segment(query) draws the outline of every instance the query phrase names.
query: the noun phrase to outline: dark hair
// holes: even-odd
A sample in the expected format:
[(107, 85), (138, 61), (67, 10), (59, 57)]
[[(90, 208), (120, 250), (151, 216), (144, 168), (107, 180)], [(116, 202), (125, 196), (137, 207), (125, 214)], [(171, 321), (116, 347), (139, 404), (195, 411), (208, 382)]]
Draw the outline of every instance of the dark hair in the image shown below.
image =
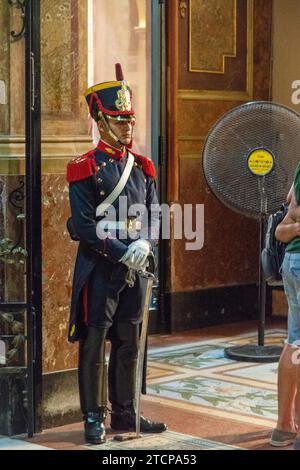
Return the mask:
[(95, 107), (94, 105), (91, 112), (91, 117), (96, 121), (94, 122), (98, 122), (100, 120), (98, 106), (97, 108), (97, 103)]

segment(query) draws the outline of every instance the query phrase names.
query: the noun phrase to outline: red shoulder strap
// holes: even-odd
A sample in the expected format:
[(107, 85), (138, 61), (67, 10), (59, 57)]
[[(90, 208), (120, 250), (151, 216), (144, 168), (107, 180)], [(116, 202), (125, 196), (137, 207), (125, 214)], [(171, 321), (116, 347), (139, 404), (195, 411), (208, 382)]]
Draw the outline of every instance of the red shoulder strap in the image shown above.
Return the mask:
[(154, 164), (150, 158), (140, 155), (135, 153), (130, 150), (130, 154), (131, 152), (140, 162), (142, 166), (142, 168), (145, 174), (155, 179), (157, 177), (156, 170)]
[(95, 157), (95, 150), (93, 150), (85, 154), (70, 161), (67, 165), (67, 174), (66, 178), (69, 183), (82, 180), (92, 176), (97, 168), (94, 157)]

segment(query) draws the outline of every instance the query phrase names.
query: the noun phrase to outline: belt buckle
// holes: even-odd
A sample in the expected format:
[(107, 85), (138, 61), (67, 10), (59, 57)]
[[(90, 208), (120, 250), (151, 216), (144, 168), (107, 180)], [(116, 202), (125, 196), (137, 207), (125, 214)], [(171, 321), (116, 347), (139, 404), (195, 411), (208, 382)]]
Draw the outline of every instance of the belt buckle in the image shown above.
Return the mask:
[(132, 219), (128, 218), (127, 220), (126, 218), (126, 225), (127, 231), (129, 234), (135, 232), (136, 232), (136, 219)]

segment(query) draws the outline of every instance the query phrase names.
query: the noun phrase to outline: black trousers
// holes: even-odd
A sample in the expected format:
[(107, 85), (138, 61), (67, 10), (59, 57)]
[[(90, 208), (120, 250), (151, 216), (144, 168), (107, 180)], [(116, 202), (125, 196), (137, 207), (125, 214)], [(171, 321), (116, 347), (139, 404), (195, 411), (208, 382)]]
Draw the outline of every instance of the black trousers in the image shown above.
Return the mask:
[(105, 407), (107, 403), (107, 395), (106, 391), (105, 344), (107, 336), (110, 340), (111, 344), (111, 348), (108, 371), (108, 384), (109, 400), (114, 411), (121, 411), (128, 408), (132, 409), (135, 392), (135, 372), (138, 349), (139, 333), (139, 325), (122, 322), (115, 322), (110, 329), (104, 328), (86, 327), (86, 332), (79, 344), (79, 360), (78, 373), (80, 402), (82, 413), (85, 414), (91, 411), (96, 411), (101, 407)]

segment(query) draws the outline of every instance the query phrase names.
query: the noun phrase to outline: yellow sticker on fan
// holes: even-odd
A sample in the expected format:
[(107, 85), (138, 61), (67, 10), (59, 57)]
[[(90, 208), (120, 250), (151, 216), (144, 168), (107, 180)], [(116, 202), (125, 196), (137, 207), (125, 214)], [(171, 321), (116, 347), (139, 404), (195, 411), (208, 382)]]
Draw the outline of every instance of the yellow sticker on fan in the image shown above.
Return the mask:
[(264, 176), (268, 174), (273, 169), (274, 163), (274, 158), (272, 154), (268, 150), (261, 148), (262, 149), (257, 149), (251, 152), (248, 157), (248, 169), (255, 175), (260, 176)]

